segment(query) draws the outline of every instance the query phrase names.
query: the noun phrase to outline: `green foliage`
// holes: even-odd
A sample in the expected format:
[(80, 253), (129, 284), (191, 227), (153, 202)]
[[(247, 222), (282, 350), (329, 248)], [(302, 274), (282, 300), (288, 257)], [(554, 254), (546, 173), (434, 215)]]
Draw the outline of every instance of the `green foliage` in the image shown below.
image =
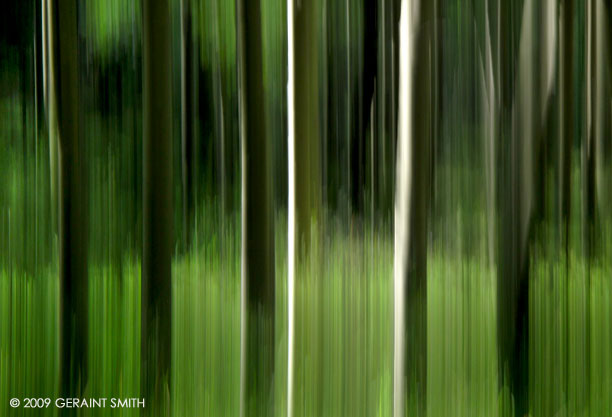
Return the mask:
[(85, 25), (86, 35), (94, 51), (104, 58), (108, 58), (112, 54), (117, 52), (119, 48), (126, 48), (131, 49), (133, 41), (139, 41), (141, 32), (142, 20), (141, 2), (134, 0), (88, 0), (84, 6), (86, 13)]
[[(310, 261), (301, 266), (296, 289), (296, 329), (300, 335), (295, 365), (298, 370), (298, 415), (391, 415), (393, 360), (392, 244), (389, 237), (368, 229), (362, 234), (348, 234), (329, 224), (334, 232), (312, 247)], [(240, 236), (235, 217), (220, 229), (212, 204), (207, 204), (198, 217), (199, 242), (191, 253), (175, 260), (173, 268), (173, 354), (171, 393), (173, 415), (237, 415), (239, 407), (240, 343)], [(567, 409), (572, 416), (607, 415), (612, 406), (608, 393), (612, 382), (612, 305), (609, 267), (593, 265), (587, 277), (585, 264), (574, 255), (570, 260), (569, 292), (565, 282), (564, 260), (539, 260), (534, 263), (530, 302), (530, 406), (532, 416), (549, 416)], [(436, 252), (430, 255), (428, 289), (428, 416), (496, 416), (512, 410), (511, 393), (498, 385), (496, 333), (495, 271), (478, 260), (444, 256)], [(58, 280), (53, 266), (34, 278), (5, 270), (0, 275), (0, 409), (1, 415), (53, 415), (53, 408), (44, 412), (20, 409), (17, 414), (9, 414), (8, 398), (31, 396), (54, 396), (58, 367), (57, 358)], [(88, 397), (138, 397), (140, 364), (140, 273), (137, 259), (126, 259), (121, 267), (90, 267), (90, 337)], [(286, 223), (282, 214), (277, 217), (276, 252), (277, 273), (275, 403), (278, 416), (286, 414), (287, 342)], [(585, 296), (590, 296), (591, 366), (585, 367)], [(96, 409), (83, 414), (95, 416), (114, 415), (110, 409)], [(564, 402), (565, 382), (569, 385), (569, 403)], [(125, 409), (121, 415), (138, 415), (138, 411)]]

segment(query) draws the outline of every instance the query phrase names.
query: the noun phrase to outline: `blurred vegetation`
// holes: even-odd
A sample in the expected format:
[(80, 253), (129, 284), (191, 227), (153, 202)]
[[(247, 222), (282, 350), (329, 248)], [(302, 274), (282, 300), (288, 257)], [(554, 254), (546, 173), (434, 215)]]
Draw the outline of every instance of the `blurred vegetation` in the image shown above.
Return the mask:
[[(396, 134), (396, 47), (390, 35), (397, 11), (389, 4), (377, 11), (376, 57), (364, 52), (369, 9), (364, 1), (322, 2), (318, 43), (321, 47), (322, 181), (324, 212), (314, 230), (309, 259), (299, 266), (296, 294), (296, 416), (390, 416), (393, 411), (393, 205)], [(479, 71), (485, 12), (484, 3), (446, 0), (442, 24), (443, 59), (441, 102), (444, 110), (434, 153), (427, 287), (427, 412), (429, 416), (513, 416), (513, 396), (499, 358), (497, 317), (498, 247), (491, 240), (486, 190), (486, 158)], [(172, 278), (172, 339), (171, 416), (235, 416), (239, 414), (241, 289), (240, 160), (235, 1), (191, 0), (190, 4), (196, 62), (192, 83), (198, 105), (194, 127), (198, 141), (194, 182), (195, 208), (189, 245), (181, 247), (183, 210), (175, 209)], [(89, 375), (86, 397), (138, 397), (140, 392), (142, 205), (142, 2), (125, 0), (79, 1), (79, 41), (81, 136), (87, 148), (89, 316)], [(48, 128), (37, 72), (35, 7), (10, 7), (0, 21), (0, 328), (0, 416), (58, 415), (54, 406), (46, 410), (10, 409), (9, 398), (58, 397), (59, 321), (58, 237), (52, 221)], [(541, 172), (543, 209), (529, 250), (528, 347), (528, 399), (530, 416), (612, 416), (612, 230), (605, 212), (592, 233), (594, 250), (587, 255), (584, 225), (582, 147), (585, 140), (586, 106), (576, 104), (571, 176), (573, 189), (568, 252), (561, 251), (556, 166), (557, 144), (551, 143)], [(279, 417), (287, 413), (287, 181), (287, 3), (262, 0), (265, 112), (273, 153), (272, 163), (275, 203), (275, 346), (274, 405)], [(586, 12), (577, 6), (574, 26), (575, 62), (573, 86), (578, 102), (586, 101)], [(180, 1), (171, 1), (173, 58), (173, 118), (181, 119)], [(358, 207), (351, 207), (351, 149), (360, 133), (369, 148), (364, 151)], [(373, 117), (363, 112), (363, 81), (370, 58), (380, 64)], [(182, 208), (180, 123), (173, 123), (174, 207)], [(515, 76), (523, 1), (510, 7), (510, 73)], [(83, 416), (139, 416), (139, 410), (83, 409)], [(509, 201), (510, 190), (501, 189), (497, 200)], [(409, 391), (407, 410), (417, 410)], [(509, 140), (504, 136), (500, 154), (505, 154)]]

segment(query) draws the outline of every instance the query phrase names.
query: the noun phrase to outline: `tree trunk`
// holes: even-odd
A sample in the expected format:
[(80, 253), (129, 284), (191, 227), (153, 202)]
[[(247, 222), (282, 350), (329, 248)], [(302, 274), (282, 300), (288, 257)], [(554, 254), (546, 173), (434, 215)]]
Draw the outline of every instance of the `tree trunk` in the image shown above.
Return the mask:
[(311, 225), (317, 222), (320, 208), (320, 146), (318, 41), (317, 24), (320, 1), (299, 2), (288, 0), (287, 6), (288, 36), (288, 120), (288, 136), (289, 209), (288, 230), (289, 258), (289, 320), (288, 385), (288, 416), (293, 416), (296, 412), (295, 405), (299, 402), (295, 394), (295, 381), (299, 380), (301, 369), (296, 361), (299, 356), (295, 353), (303, 343), (295, 329), (300, 319), (296, 315), (297, 308), (295, 291), (298, 274), (299, 265), (308, 258), (312, 238)]
[(40, 132), (44, 118), (44, 109), (43, 105), (44, 99), (44, 95), (42, 87), (44, 73), (41, 71), (43, 59), (42, 61), (44, 51), (42, 46), (44, 35), (43, 30), (44, 26), (43, 21), (43, 0), (34, 0), (34, 16), (33, 14), (34, 40), (33, 60), (34, 68), (34, 89), (35, 119), (36, 133)]
[(46, 47), (45, 76), (46, 105), (48, 114), (48, 128), (49, 144), (50, 194), (51, 208), (50, 212), (52, 231), (52, 236), (55, 236), (58, 231), (58, 178), (59, 174), (58, 161), (58, 123), (56, 87), (56, 70), (59, 66), (56, 62), (58, 58), (57, 53), (57, 25), (55, 0), (42, 0), (45, 5), (45, 15), (46, 29), (44, 34)]
[[(88, 300), (86, 212), (86, 191), (84, 177), (87, 168), (83, 143), (79, 141), (79, 119), (77, 23), (77, 4), (75, 0), (50, 1), (48, 4), (50, 61), (49, 95), (50, 105), (57, 120), (57, 135), (59, 139), (59, 164), (60, 182), (59, 186), (60, 290), (60, 390), (62, 397), (72, 396), (77, 397), (83, 394), (87, 384), (88, 370), (87, 366)], [(56, 112), (56, 104), (60, 111)]]
[(584, 97), (585, 113), (583, 129), (584, 129), (581, 148), (582, 204), (582, 229), (583, 251), (586, 267), (586, 303), (587, 309), (586, 314), (585, 349), (587, 353), (586, 358), (586, 385), (585, 390), (588, 396), (591, 391), (591, 310), (591, 267), (594, 253), (595, 207), (595, 164), (594, 143), (592, 121), (592, 109), (593, 75), (592, 71), (593, 37), (593, 15), (594, 1), (584, 2), (585, 12), (585, 50), (585, 90)]
[(610, 30), (608, 18), (610, 12), (605, 9), (611, 7), (605, 0), (594, 0), (594, 8), (592, 17), (594, 48), (592, 52), (593, 82), (592, 98), (593, 102), (592, 115), (592, 125), (595, 150), (595, 179), (598, 214), (609, 220), (612, 206), (612, 198), (609, 163), (612, 152), (610, 138), (610, 107), (610, 89), (608, 77), (610, 46), (609, 42)]
[[(221, 203), (220, 206), (222, 219), (224, 219), (225, 214), (229, 207), (227, 194), (226, 171), (226, 127), (225, 116), (226, 118), (223, 82), (223, 73), (221, 65), (221, 57), (217, 54), (213, 54), (212, 61), (213, 68), (212, 71), (212, 87), (215, 134), (218, 144), (218, 178), (220, 191), (219, 194)], [(220, 29), (220, 17), (218, 7), (218, 0), (213, 1), (214, 29), (213, 27), (214, 46), (217, 50), (221, 50)], [(222, 235), (221, 239), (225, 239)]]
[(145, 0), (143, 4), (143, 136), (143, 250), (141, 304), (141, 386), (142, 396), (148, 400), (145, 415), (170, 415), (170, 400), (169, 396), (171, 351), (171, 258), (174, 239), (173, 231), (172, 176), (172, 145), (170, 9), (168, 0)]
[[(515, 415), (522, 416), (528, 411), (528, 341), (529, 259), (529, 249), (534, 233), (534, 223), (541, 220), (543, 213), (539, 200), (544, 192), (543, 182), (537, 180), (536, 173), (544, 171), (542, 154), (548, 134), (546, 126), (551, 108), (551, 94), (555, 71), (556, 10), (554, 1), (526, 0), (523, 6), (516, 75), (516, 91), (513, 98), (509, 96), (512, 86), (512, 75), (508, 73), (513, 58), (508, 52), (508, 44), (511, 34), (507, 26), (502, 26), (500, 34), (500, 63), (499, 72), (501, 100), (501, 134), (507, 138), (509, 159), (503, 161), (504, 167), (500, 177), (505, 183), (500, 190), (510, 190), (510, 201), (500, 205), (501, 226), (499, 231), (498, 290), (497, 300), (498, 316), (498, 342), (502, 382), (509, 385), (515, 400)], [(509, 131), (505, 127), (509, 103), (512, 103)], [(502, 0), (500, 7), (502, 14), (508, 11), (509, 3)], [(533, 42), (536, 38), (542, 41)]]
[(394, 417), (406, 416), (406, 405), (410, 407), (411, 415), (425, 415), (426, 408), (427, 320), (426, 314), (427, 298), (427, 232), (430, 186), (431, 102), (431, 58), (432, 36), (435, 26), (433, 5), (431, 1), (419, 0), (414, 3), (408, 0), (402, 1), (399, 36), (400, 42), (400, 75), (398, 127), (396, 196), (395, 201), (395, 238), (394, 271), (395, 311), (394, 348)]
[(583, 236), (585, 255), (587, 258), (592, 259), (594, 245), (594, 241), (595, 203), (595, 150), (593, 120), (593, 111), (594, 103), (593, 96), (595, 75), (594, 72), (594, 27), (593, 16), (594, 2), (584, 2), (586, 20), (585, 29), (586, 30), (585, 37), (586, 58), (585, 69), (585, 129), (582, 148), (583, 207)]
[(535, 129), (540, 112), (537, 94), (539, 87), (539, 69), (534, 66), (537, 54), (533, 41), (536, 34), (536, 0), (527, 0), (524, 5), (522, 20), (517, 73), (517, 85), (512, 112), (512, 125), (509, 133), (510, 145), (509, 175), (510, 181), (510, 202), (501, 213), (505, 227), (501, 231), (499, 236), (501, 241), (498, 292), (498, 327), (501, 371), (505, 382), (509, 385), (515, 400), (515, 416), (523, 416), (527, 410), (527, 370), (528, 332), (527, 328), (528, 288), (529, 267), (528, 262), (528, 235), (531, 225), (531, 218), (533, 207), (533, 184)]
[(573, 0), (563, 0), (560, 5), (559, 23), (559, 95), (560, 149), (560, 200), (562, 233), (566, 258), (569, 256), (569, 231), (571, 200), (571, 170), (573, 139), (574, 96), (573, 87), (573, 22), (574, 18), (573, 7)]
[[(21, 155), (22, 161), (22, 186), (24, 190), (28, 190), (28, 155), (29, 151), (28, 146), (29, 132), (27, 120), (28, 88), (30, 81), (29, 72), (28, 57), (30, 49), (26, 41), (21, 45), (19, 55), (19, 65), (20, 73), (19, 77), (21, 106), (21, 134), (22, 150)], [(23, 271), (28, 271), (29, 265), (32, 261), (25, 259), (28, 252), (28, 242), (30, 237), (29, 228), (29, 221), (23, 221), (22, 224), (20, 256), (17, 260)], [(28, 206), (26, 198), (22, 198), (22, 213), (23, 219), (30, 219), (30, 215), (28, 212)]]
[(41, 63), (42, 67), (42, 88), (43, 102), (46, 113), (48, 110), (48, 81), (49, 73), (48, 75), (49, 57), (49, 31), (48, 0), (41, 0), (41, 45), (42, 59)]
[(488, 245), (488, 263), (493, 267), (496, 263), (497, 257), (495, 247), (497, 223), (497, 211), (495, 201), (497, 180), (496, 163), (497, 148), (499, 140), (499, 116), (500, 112), (499, 97), (496, 81), (497, 76), (495, 70), (493, 35), (490, 23), (490, 13), (487, 2), (485, 4), (485, 36), (481, 54), (482, 60), (480, 68), (481, 74), (481, 87), (482, 93), (481, 102), (484, 136), (484, 164), (486, 171), (486, 198)]
[(193, 154), (194, 128), (193, 83), (193, 70), (192, 57), (193, 47), (191, 5), (189, 0), (181, 0), (181, 116), (182, 183), (183, 227), (183, 245), (186, 250), (191, 242), (191, 235), (193, 208)]
[(274, 416), (274, 356), (275, 348), (274, 325), (275, 299), (273, 217), (271, 167), (271, 147), (269, 138), (266, 134), (263, 77), (263, 52), (261, 18), (261, 5), (259, 0), (239, 0), (237, 12), (239, 65), (239, 76), (242, 179), (242, 255), (241, 366), (240, 416)]

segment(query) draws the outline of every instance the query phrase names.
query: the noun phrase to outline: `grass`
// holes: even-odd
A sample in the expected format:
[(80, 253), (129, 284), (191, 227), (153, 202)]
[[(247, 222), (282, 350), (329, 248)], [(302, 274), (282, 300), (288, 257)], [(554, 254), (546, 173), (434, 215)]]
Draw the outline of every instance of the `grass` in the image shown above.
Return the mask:
[[(392, 322), (392, 240), (369, 230), (355, 236), (333, 227), (330, 234), (314, 247), (311, 263), (302, 267), (297, 285), (297, 415), (326, 415), (387, 416), (392, 414)], [(590, 270), (591, 292), (587, 291), (586, 266), (579, 257), (571, 257), (568, 281), (563, 260), (555, 262), (539, 256), (533, 267), (530, 302), (530, 407), (532, 416), (610, 416), (612, 405), (612, 291), (609, 266), (594, 263)], [(240, 340), (240, 292), (239, 233), (229, 226), (187, 255), (175, 257), (173, 272), (173, 356), (171, 389), (173, 415), (236, 416), (239, 410)], [(434, 250), (429, 259), (428, 302), (428, 416), (497, 416), (507, 407), (508, 391), (499, 387), (496, 343), (495, 272), (481, 261), (443, 255)], [(58, 281), (53, 267), (34, 278), (5, 270), (0, 276), (0, 415), (54, 415), (55, 409), (40, 410), (10, 409), (7, 401), (13, 397), (55, 397), (58, 366)], [(137, 260), (126, 259), (121, 269), (104, 267), (90, 267), (89, 397), (137, 397), (139, 393), (140, 272)], [(277, 416), (286, 414), (287, 305), (286, 300), (286, 225), (282, 214), (277, 223), (277, 271), (275, 400)], [(106, 409), (84, 410), (83, 416), (138, 415), (138, 409)], [(591, 337), (587, 355), (586, 333), (589, 328)], [(587, 327), (587, 311), (592, 317)]]

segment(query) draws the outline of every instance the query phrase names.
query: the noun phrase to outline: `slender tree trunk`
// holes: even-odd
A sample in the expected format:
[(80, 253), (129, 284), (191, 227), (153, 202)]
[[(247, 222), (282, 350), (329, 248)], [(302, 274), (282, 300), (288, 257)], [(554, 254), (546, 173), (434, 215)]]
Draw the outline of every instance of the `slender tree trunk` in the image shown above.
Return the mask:
[(260, 0), (239, 0), (237, 12), (239, 64), (239, 74), (242, 181), (242, 287), (240, 416), (274, 416), (274, 359), (275, 347), (274, 324), (275, 299), (273, 217), (271, 166), (271, 144), (266, 132), (264, 111), (265, 107), (263, 81), (263, 53)]
[[(60, 111), (55, 114), (57, 118), (57, 134), (59, 138), (59, 165), (60, 181), (59, 185), (60, 291), (60, 391), (63, 397), (77, 397), (82, 395), (87, 385), (88, 374), (87, 357), (88, 314), (87, 239), (87, 223), (85, 198), (86, 192), (84, 178), (86, 167), (84, 145), (79, 139), (79, 119), (77, 19), (77, 2), (73, 0), (50, 1), (48, 9), (50, 20), (49, 34), (50, 58), (49, 98), (51, 107), (55, 107), (55, 100)], [(66, 415), (76, 414), (73, 410), (63, 409)]]
[(499, 93), (496, 82), (498, 76), (495, 71), (495, 65), (493, 37), (490, 22), (490, 14), (487, 2), (485, 8), (485, 40), (482, 53), (483, 61), (481, 65), (482, 78), (481, 82), (482, 96), (481, 103), (483, 123), (485, 135), (484, 154), (484, 165), (486, 169), (487, 222), (488, 244), (488, 261), (492, 268), (496, 263), (496, 254), (495, 247), (497, 223), (496, 225), (497, 213), (495, 201), (497, 180), (497, 167), (496, 162), (497, 148), (499, 141), (499, 117), (500, 113), (499, 98)]
[(586, 23), (585, 27), (585, 89), (584, 100), (585, 112), (581, 153), (582, 195), (582, 224), (583, 254), (587, 268), (586, 273), (587, 280), (586, 287), (586, 334), (585, 349), (587, 353), (586, 358), (586, 393), (590, 397), (591, 387), (591, 298), (591, 267), (594, 253), (595, 207), (595, 160), (592, 121), (592, 102), (593, 77), (592, 72), (593, 32), (592, 15), (594, 1), (584, 2)]
[(193, 93), (193, 69), (192, 58), (193, 47), (191, 5), (189, 0), (181, 0), (181, 103), (182, 171), (183, 237), (183, 245), (186, 250), (191, 242), (191, 235), (193, 208), (193, 167), (192, 159), (194, 135), (193, 136), (194, 124), (194, 109), (192, 97)]
[(609, 219), (612, 206), (612, 198), (609, 162), (611, 157), (612, 145), (610, 138), (610, 109), (609, 70), (610, 45), (609, 41), (610, 31), (610, 24), (608, 20), (610, 3), (603, 0), (593, 0), (594, 8), (592, 17), (594, 48), (592, 52), (593, 89), (592, 94), (593, 105), (592, 110), (592, 125), (595, 150), (595, 172), (596, 198), (598, 209), (598, 214)]
[(378, 201), (382, 213), (386, 213), (387, 205), (385, 199), (385, 194), (387, 179), (386, 146), (388, 132), (387, 101), (386, 99), (387, 95), (386, 82), (387, 76), (386, 53), (387, 49), (386, 34), (386, 0), (379, 0), (378, 5), (378, 36), (377, 67), (376, 95), (377, 125), (378, 129), (377, 134), (378, 139), (377, 143), (378, 151), (378, 163), (380, 167), (377, 179), (377, 187), (378, 193), (376, 197)]
[[(19, 78), (20, 82), (21, 114), (21, 133), (22, 151), (21, 155), (22, 161), (22, 185), (24, 190), (28, 190), (28, 156), (29, 150), (28, 145), (29, 127), (27, 121), (28, 87), (30, 81), (28, 67), (29, 44), (25, 43), (21, 47), (19, 60), (20, 74)], [(18, 259), (22, 270), (27, 270), (31, 261), (25, 259), (28, 252), (28, 243), (30, 235), (29, 230), (29, 221), (22, 221), (21, 245), (21, 255)], [(24, 219), (30, 219), (30, 215), (28, 209), (27, 199), (23, 197), (22, 204), (22, 215)]]
[(435, 205), (437, 189), (435, 171), (437, 161), (439, 144), (443, 125), (443, 104), (444, 100), (442, 87), (443, 79), (443, 63), (444, 55), (443, 28), (444, 6), (444, 0), (434, 0), (434, 10), (433, 14), (435, 21), (432, 36), (432, 81), (431, 79), (432, 90), (431, 105), (432, 141), (430, 145), (430, 195), (429, 200), (432, 218), (436, 218), (437, 209)]
[(41, 70), (42, 66), (44, 50), (42, 45), (44, 36), (43, 29), (43, 0), (34, 0), (34, 4), (33, 27), (35, 28), (34, 32), (33, 53), (34, 75), (34, 99), (36, 114), (35, 112), (36, 127), (37, 133), (41, 130), (44, 112), (44, 108), (43, 104), (44, 100), (44, 95), (42, 86), (44, 74)]
[(375, 85), (370, 102), (369, 122), (370, 132), (370, 199), (371, 197), (370, 205), (371, 231), (374, 232), (374, 227), (376, 218), (377, 204), (377, 197), (378, 189), (377, 185), (378, 173), (378, 143), (376, 139), (378, 134), (377, 125), (377, 111), (376, 106), (377, 100), (376, 87)]
[(59, 174), (58, 161), (59, 148), (58, 147), (58, 139), (57, 88), (55, 80), (58, 66), (57, 62), (57, 25), (55, 0), (42, 0), (45, 5), (45, 14), (46, 30), (44, 34), (46, 47), (45, 76), (47, 110), (48, 118), (49, 153), (50, 185), (51, 214), (52, 235), (55, 236), (58, 231), (58, 178)]
[(42, 71), (42, 92), (45, 111), (48, 111), (48, 76), (49, 78), (48, 69), (48, 65), (49, 55), (48, 51), (49, 47), (49, 28), (48, 5), (48, 0), (40, 0), (41, 4), (41, 20), (40, 24), (41, 30), (41, 53), (42, 61), (41, 59)]
[(309, 248), (311, 241), (311, 224), (318, 219), (320, 207), (320, 171), (319, 152), (320, 142), (318, 52), (317, 18), (320, 4), (318, 0), (303, 2), (288, 0), (287, 6), (289, 67), (288, 72), (288, 135), (289, 211), (289, 234), (288, 238), (289, 250), (289, 336), (288, 367), (288, 417), (297, 414), (296, 406), (299, 402), (296, 396), (295, 384), (302, 370), (296, 360), (299, 356), (295, 353), (303, 343), (296, 331), (296, 326), (300, 320), (295, 313), (301, 309), (296, 306), (296, 296), (295, 291), (299, 266), (309, 255)]
[(41, 62), (41, 41), (42, 35), (40, 23), (42, 19), (42, 6), (41, 2), (35, 0), (35, 10), (33, 24), (35, 29), (33, 53), (34, 81), (34, 130), (34, 157), (35, 165), (34, 188), (34, 214), (35, 218), (34, 231), (34, 263), (35, 267), (34, 274), (38, 274), (39, 259), (38, 218), (38, 203), (39, 199), (38, 184), (38, 168), (39, 164), (38, 159), (38, 141), (40, 130), (40, 125), (42, 118), (42, 102), (43, 98), (41, 86), (42, 75), (39, 66)]
[(593, 16), (594, 2), (584, 2), (586, 20), (585, 29), (586, 29), (585, 38), (586, 57), (585, 68), (585, 130), (582, 147), (583, 207), (583, 237), (585, 249), (585, 254), (589, 259), (593, 254), (593, 236), (595, 216), (595, 150), (593, 120), (593, 109), (594, 105), (593, 94), (595, 77), (594, 70), (594, 27)]
[(170, 416), (170, 395), (171, 331), (171, 259), (174, 237), (173, 232), (172, 175), (172, 145), (170, 7), (168, 0), (144, 0), (143, 5), (143, 145), (143, 249), (141, 304), (141, 392), (147, 403), (145, 415)]
[(569, 317), (569, 294), (570, 290), (569, 283), (569, 274), (571, 199), (571, 184), (573, 137), (573, 119), (574, 115), (573, 102), (574, 97), (573, 84), (573, 22), (574, 18), (573, 5), (573, 0), (565, 0), (560, 3), (559, 18), (559, 98), (559, 126), (560, 170), (559, 174), (560, 190), (560, 209), (561, 243), (565, 256), (566, 298), (565, 302), (566, 316), (565, 337), (566, 341), (565, 354), (565, 379), (564, 383), (565, 399), (569, 413), (571, 405), (569, 387), (570, 350)]
[[(347, 199), (346, 206), (347, 220), (350, 221), (350, 216), (352, 208), (353, 186), (353, 170), (352, 155), (355, 153), (352, 147), (353, 141), (353, 127), (351, 115), (352, 111), (352, 80), (351, 67), (352, 63), (351, 56), (351, 39), (350, 35), (351, 19), (351, 13), (350, 0), (345, 0), (345, 15), (346, 29), (345, 33), (346, 47), (346, 109), (346, 161), (346, 185)], [(299, 80), (296, 80), (297, 85), (299, 85)], [(299, 96), (298, 92), (295, 93)]]
[(411, 1), (403, 0), (399, 27), (400, 73), (396, 193), (395, 202), (395, 246), (394, 277), (395, 285), (394, 376), (394, 417), (406, 416), (406, 404), (410, 407), (410, 414), (424, 416), (426, 411), (427, 363), (427, 318), (426, 314), (427, 298), (427, 233), (430, 187), (431, 102), (432, 98), (431, 83), (432, 51), (433, 31), (435, 27), (433, 2), (423, 0)]
[(574, 94), (573, 89), (573, 22), (574, 18), (573, 7), (573, 0), (562, 0), (559, 15), (559, 91), (560, 97), (559, 101), (560, 143), (560, 202), (562, 230), (566, 259), (569, 255), (569, 229), (571, 202), (571, 168), (573, 141)]
[[(226, 115), (225, 110), (223, 82), (220, 54), (214, 54), (213, 59), (213, 79), (212, 84), (214, 101), (213, 105), (214, 111), (214, 121), (216, 137), (218, 142), (218, 166), (221, 208), (221, 214), (223, 219), (229, 205), (227, 201), (226, 166), (226, 152), (225, 148), (226, 144), (226, 130), (225, 119)], [(214, 36), (214, 45), (217, 50), (221, 50), (220, 33), (220, 19), (218, 7), (218, 0), (213, 1)]]

